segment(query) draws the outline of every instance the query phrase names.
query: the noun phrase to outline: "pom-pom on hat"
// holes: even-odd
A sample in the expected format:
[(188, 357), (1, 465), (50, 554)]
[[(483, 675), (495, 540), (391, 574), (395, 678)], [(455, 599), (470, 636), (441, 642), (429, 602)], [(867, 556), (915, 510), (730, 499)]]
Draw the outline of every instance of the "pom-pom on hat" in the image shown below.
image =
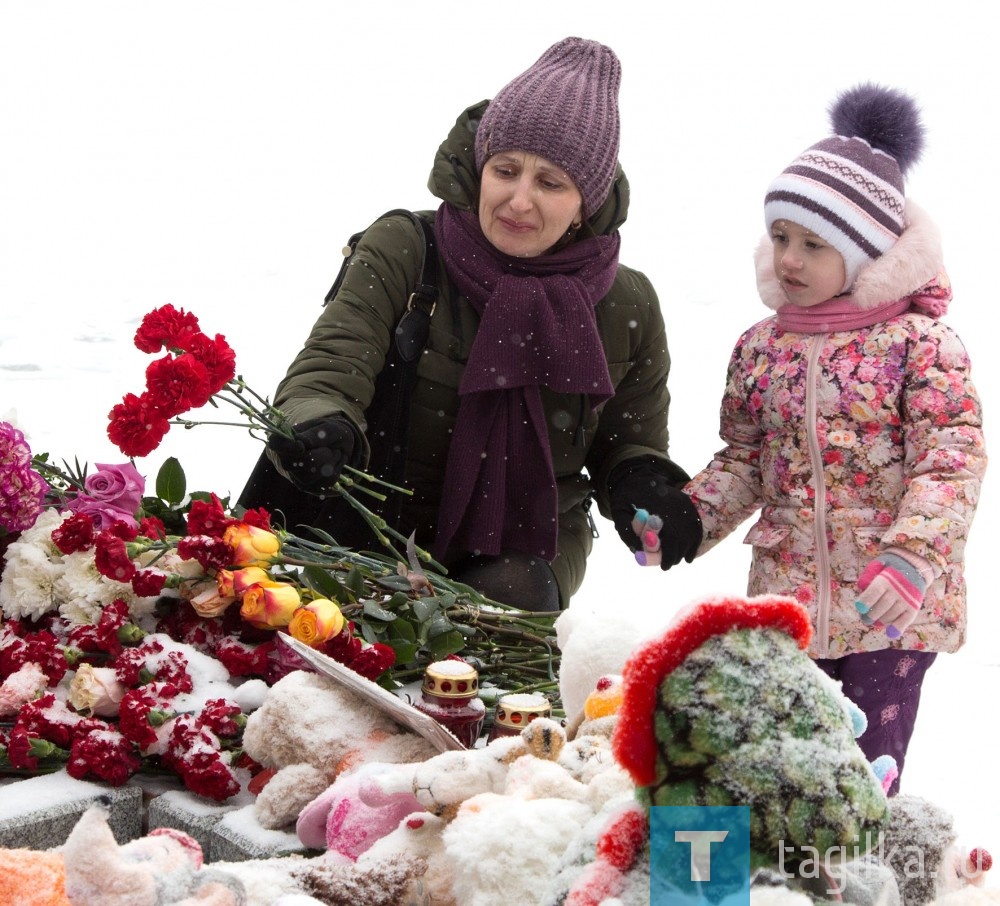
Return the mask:
[(476, 164), (480, 174), (486, 161), (496, 153), (518, 150), (540, 155), (566, 171), (583, 197), (584, 215), (588, 217), (598, 210), (610, 191), (617, 165), (620, 136), (618, 97), (621, 78), (620, 60), (611, 49), (595, 41), (569, 36), (549, 48), (533, 65), (502, 88), (490, 102), (478, 127), (475, 142)]
[(890, 249), (904, 231), (905, 196), (903, 176), (922, 152), (924, 132), (914, 100), (901, 92), (867, 82), (841, 93), (829, 108), (833, 135), (803, 151), (770, 185), (765, 196), (765, 219), (768, 232), (776, 220), (786, 219), (812, 231), (835, 248), (844, 259), (847, 276), (843, 291), (849, 290), (861, 268)]

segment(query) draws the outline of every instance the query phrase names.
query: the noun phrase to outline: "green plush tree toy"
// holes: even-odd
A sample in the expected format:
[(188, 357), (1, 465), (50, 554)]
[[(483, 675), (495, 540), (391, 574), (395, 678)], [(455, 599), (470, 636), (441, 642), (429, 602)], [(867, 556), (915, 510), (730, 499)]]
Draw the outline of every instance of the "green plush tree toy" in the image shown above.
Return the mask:
[(863, 715), (805, 653), (812, 630), (806, 610), (789, 597), (712, 598), (687, 607), (661, 636), (633, 653), (623, 671), (623, 701), (613, 741), (615, 756), (634, 779), (643, 805), (750, 806), (751, 869), (781, 866), (786, 873), (817, 851), (822, 854), (841, 846), (852, 856), (876, 842), (889, 817), (883, 784), (854, 740), (864, 729)]

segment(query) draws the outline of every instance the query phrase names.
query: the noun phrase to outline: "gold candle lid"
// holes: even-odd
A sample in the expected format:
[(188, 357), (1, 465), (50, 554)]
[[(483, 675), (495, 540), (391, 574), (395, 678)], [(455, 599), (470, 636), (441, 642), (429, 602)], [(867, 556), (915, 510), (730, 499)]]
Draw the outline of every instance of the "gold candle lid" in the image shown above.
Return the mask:
[(465, 698), (477, 695), (479, 690), (477, 669), (461, 660), (450, 659), (431, 663), (425, 670), (421, 689), (426, 693), (444, 698)]
[(497, 705), (495, 717), (496, 724), (518, 730), (522, 729), (535, 718), (548, 716), (551, 712), (551, 707), (547, 698), (543, 695), (536, 693), (515, 693), (502, 696)]

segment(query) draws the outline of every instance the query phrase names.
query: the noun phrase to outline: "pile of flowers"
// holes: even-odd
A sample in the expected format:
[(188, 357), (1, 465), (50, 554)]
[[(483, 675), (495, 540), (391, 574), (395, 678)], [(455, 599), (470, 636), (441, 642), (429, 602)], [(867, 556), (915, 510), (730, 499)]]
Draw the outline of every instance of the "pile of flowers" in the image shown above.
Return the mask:
[[(328, 537), (303, 538), (274, 527), (266, 509), (238, 512), (212, 492), (187, 492), (185, 474), (176, 458), (164, 462), (151, 495), (134, 461), (85, 468), (53, 465), (46, 454), (33, 456), (22, 433), (11, 424), (0, 425), (0, 773), (26, 774), (65, 767), (71, 775), (121, 784), (139, 770), (165, 770), (178, 775), (189, 789), (220, 800), (239, 791), (238, 769), (256, 769), (239, 751), (245, 717), (236, 692), (251, 681), (270, 685), (292, 669), (310, 669), (279, 637), (283, 632), (337, 660), (368, 679), (392, 690), (418, 677), (429, 662), (457, 655), (477, 666), (483, 688), (545, 691), (555, 700), (557, 666), (550, 615), (525, 613), (488, 600), (437, 572), (410, 538), (403, 556), (390, 546), (386, 556), (345, 549)], [(135, 341), (142, 351), (170, 350), (147, 369), (147, 389), (140, 395), (128, 394), (111, 410), (108, 433), (128, 457), (144, 456), (159, 444), (171, 424), (201, 424), (178, 419), (187, 409), (228, 401), (247, 419), (237, 424), (259, 437), (288, 429), (282, 414), (235, 377), (235, 358), (223, 338), (202, 335), (193, 316), (167, 306), (145, 316)]]

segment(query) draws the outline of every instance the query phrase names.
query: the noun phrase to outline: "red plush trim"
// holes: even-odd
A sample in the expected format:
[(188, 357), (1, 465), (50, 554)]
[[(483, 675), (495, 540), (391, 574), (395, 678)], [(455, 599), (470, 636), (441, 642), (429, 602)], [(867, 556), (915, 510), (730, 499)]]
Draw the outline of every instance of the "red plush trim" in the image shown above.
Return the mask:
[(631, 655), (623, 668), (623, 698), (612, 742), (615, 757), (638, 786), (649, 786), (655, 781), (656, 747), (654, 720), (658, 691), (663, 679), (709, 638), (737, 629), (779, 629), (795, 639), (802, 650), (807, 647), (813, 633), (807, 610), (792, 598), (772, 595), (753, 598), (737, 597), (708, 599), (697, 604), (659, 638), (646, 644)]

